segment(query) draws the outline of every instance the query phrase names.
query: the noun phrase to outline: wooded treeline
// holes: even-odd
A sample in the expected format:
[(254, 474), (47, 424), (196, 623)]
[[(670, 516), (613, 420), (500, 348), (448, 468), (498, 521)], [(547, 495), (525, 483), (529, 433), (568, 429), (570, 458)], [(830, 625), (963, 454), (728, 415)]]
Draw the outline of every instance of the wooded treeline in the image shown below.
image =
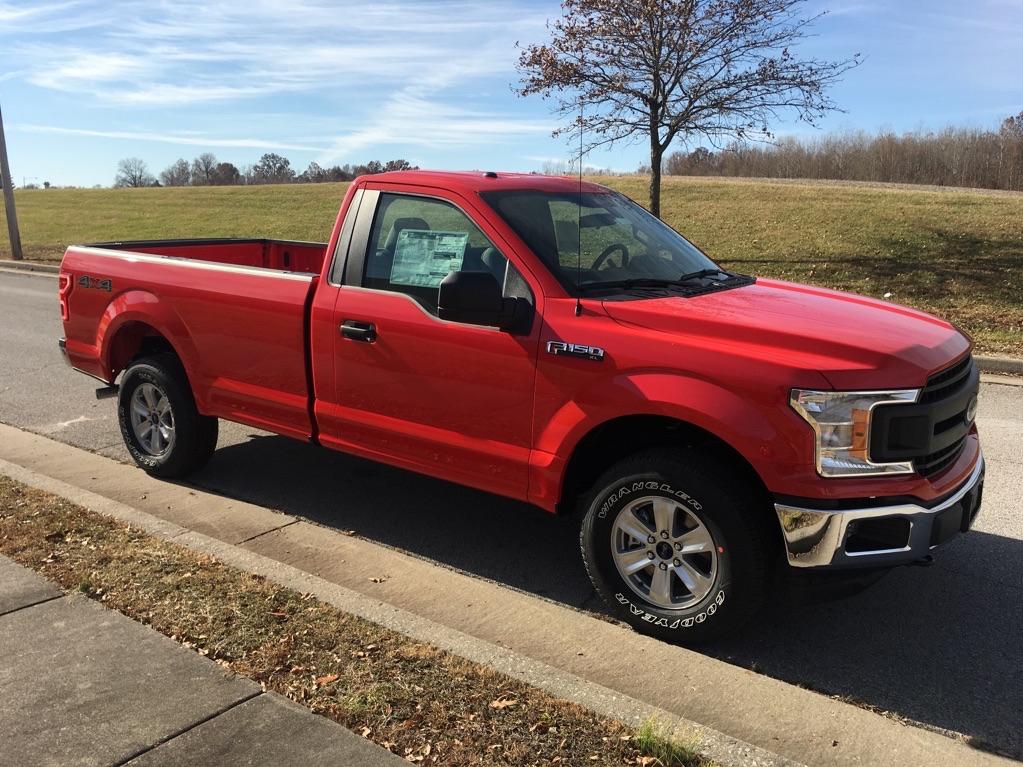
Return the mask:
[(700, 148), (690, 152), (674, 152), (665, 161), (665, 173), (686, 175), (853, 180), (999, 189), (1023, 191), (1023, 114), (1016, 116), (1007, 118), (997, 130), (950, 127), (938, 132), (917, 132), (901, 134), (885, 131), (873, 135), (862, 132), (829, 135), (810, 139), (783, 138), (772, 144), (734, 143), (719, 151)]
[(266, 153), (254, 164), (239, 168), (230, 162), (221, 162), (211, 153), (202, 153), (190, 162), (182, 158), (171, 164), (156, 177), (150, 171), (146, 162), (138, 157), (125, 158), (119, 161), (113, 187), (192, 186), (215, 186), (257, 184), (307, 183), (350, 181), (358, 176), (393, 171), (415, 169), (408, 161), (401, 159), (382, 162), (374, 160), (364, 164), (323, 167), (312, 161), (304, 172), (298, 173), (291, 167), (290, 160), (275, 153)]

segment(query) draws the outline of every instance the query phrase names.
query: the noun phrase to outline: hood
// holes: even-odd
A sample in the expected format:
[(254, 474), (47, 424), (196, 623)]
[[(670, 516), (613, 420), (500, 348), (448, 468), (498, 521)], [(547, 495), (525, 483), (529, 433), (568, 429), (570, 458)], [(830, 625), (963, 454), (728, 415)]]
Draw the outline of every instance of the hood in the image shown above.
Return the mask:
[(914, 388), (924, 385), (929, 375), (953, 362), (968, 350), (971, 342), (951, 324), (921, 311), (858, 295), (762, 278), (753, 285), (691, 297), (675, 296), (653, 299), (604, 302), (604, 309), (616, 322), (671, 334), (676, 342), (687, 338), (695, 345), (716, 344), (734, 354), (745, 355), (792, 368), (814, 370), (824, 375), (836, 389)]

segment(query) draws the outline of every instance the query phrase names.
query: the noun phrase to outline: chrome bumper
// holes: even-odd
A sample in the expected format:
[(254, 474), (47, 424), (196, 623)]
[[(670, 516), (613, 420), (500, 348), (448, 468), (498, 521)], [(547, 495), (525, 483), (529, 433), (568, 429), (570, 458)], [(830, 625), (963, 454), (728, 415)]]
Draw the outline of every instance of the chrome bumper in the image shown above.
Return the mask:
[(789, 565), (801, 568), (835, 568), (882, 567), (909, 563), (921, 559), (958, 533), (969, 529), (980, 508), (985, 466), (981, 456), (968, 480), (950, 497), (930, 508), (911, 503), (849, 510), (819, 510), (776, 503), (775, 507), (782, 529)]

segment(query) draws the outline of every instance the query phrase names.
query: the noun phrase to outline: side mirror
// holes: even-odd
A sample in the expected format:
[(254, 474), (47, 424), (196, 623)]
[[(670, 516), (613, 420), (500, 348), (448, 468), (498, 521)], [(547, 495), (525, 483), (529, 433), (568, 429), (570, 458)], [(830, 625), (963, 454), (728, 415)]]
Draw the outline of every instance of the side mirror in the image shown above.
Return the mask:
[(519, 299), (502, 297), (502, 288), (492, 273), (481, 271), (455, 271), (448, 274), (441, 282), (438, 292), (438, 315), (442, 320), (496, 327), (503, 330), (511, 330), (519, 323), (521, 312)]

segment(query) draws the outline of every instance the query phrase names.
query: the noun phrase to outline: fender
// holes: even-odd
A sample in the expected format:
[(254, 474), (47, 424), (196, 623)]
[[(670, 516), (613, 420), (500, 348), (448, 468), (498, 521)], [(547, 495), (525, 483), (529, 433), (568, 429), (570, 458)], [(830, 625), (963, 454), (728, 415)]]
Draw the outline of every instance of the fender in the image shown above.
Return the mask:
[(578, 396), (565, 402), (542, 427), (538, 434), (530, 461), (530, 501), (550, 510), (560, 500), (565, 470), (572, 455), (581, 440), (599, 426), (621, 417), (643, 415), (669, 417), (703, 429), (728, 445), (741, 455), (762, 478), (768, 465), (798, 462), (800, 446), (790, 443), (790, 432), (784, 431), (776, 420), (784, 409), (759, 407), (757, 403), (713, 382), (683, 373), (657, 370), (622, 374), (601, 381)]
[(114, 343), (120, 330), (130, 323), (137, 322), (150, 326), (162, 335), (169, 343), (181, 361), (187, 376), (192, 383), (193, 393), (200, 412), (205, 410), (205, 386), (197, 386), (198, 353), (186, 325), (173, 307), (148, 291), (140, 290), (130, 290), (115, 297), (107, 306), (98, 323), (96, 344), (104, 380), (112, 383), (118, 371), (113, 369)]

